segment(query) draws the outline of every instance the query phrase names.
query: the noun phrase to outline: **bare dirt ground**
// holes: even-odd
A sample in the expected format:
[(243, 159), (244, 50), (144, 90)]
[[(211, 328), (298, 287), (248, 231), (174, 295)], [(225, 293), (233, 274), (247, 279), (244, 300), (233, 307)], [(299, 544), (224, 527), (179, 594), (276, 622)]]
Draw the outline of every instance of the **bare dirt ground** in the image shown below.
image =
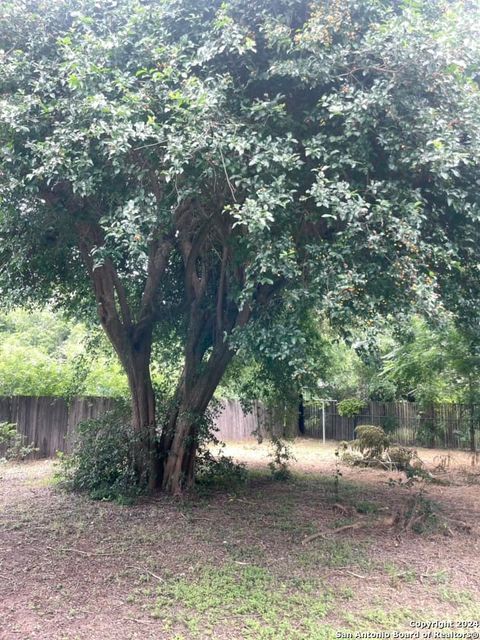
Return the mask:
[(244, 487), (201, 494), (174, 500), (163, 496), (127, 506), (89, 500), (86, 496), (64, 494), (52, 483), (53, 461), (0, 466), (0, 639), (29, 639), (66, 640), (189, 639), (320, 640), (360, 631), (414, 631), (416, 622), (480, 620), (480, 463), (473, 467), (471, 454), (419, 449), (420, 456), (443, 484), (418, 483), (406, 487), (402, 473), (343, 467), (336, 483), (334, 447), (304, 440), (294, 446), (293, 478), (287, 482), (274, 481), (268, 476), (266, 445), (229, 443), (226, 452), (251, 468), (251, 478)]

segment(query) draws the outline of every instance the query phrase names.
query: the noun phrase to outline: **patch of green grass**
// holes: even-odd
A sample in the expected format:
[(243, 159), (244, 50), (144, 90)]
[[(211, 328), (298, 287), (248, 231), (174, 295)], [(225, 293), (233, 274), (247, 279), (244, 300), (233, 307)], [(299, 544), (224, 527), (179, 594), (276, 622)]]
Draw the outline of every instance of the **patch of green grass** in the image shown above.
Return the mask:
[(385, 570), (387, 574), (390, 578), (393, 585), (401, 581), (406, 583), (411, 584), (417, 581), (418, 577), (417, 573), (414, 569), (409, 569), (405, 570), (390, 562), (386, 562), (384, 565)]
[(467, 606), (475, 602), (475, 599), (472, 593), (466, 590), (457, 590), (446, 587), (439, 588), (439, 594), (442, 600), (451, 604), (458, 605), (465, 605)]
[(153, 613), (156, 618), (171, 621), (175, 625), (181, 623), (194, 638), (199, 633), (213, 633), (226, 619), (242, 639), (261, 640), (302, 640), (306, 638), (323, 640), (335, 636), (321, 623), (332, 603), (332, 594), (314, 581), (303, 578), (280, 579), (266, 568), (253, 565), (241, 566), (232, 562), (219, 567), (209, 565), (196, 568), (190, 575), (171, 579), (159, 587)]
[(448, 582), (450, 578), (449, 577), (448, 572), (445, 570), (439, 570), (439, 571), (429, 574), (428, 573), (428, 578), (432, 583), (437, 584), (444, 584)]
[(261, 561), (265, 554), (264, 548), (258, 545), (246, 544), (236, 544), (238, 545), (226, 548), (232, 561), (253, 563)]
[(347, 586), (341, 588), (337, 590), (337, 596), (344, 600), (353, 600), (355, 596), (355, 592), (353, 588)]
[(424, 611), (414, 611), (406, 607), (401, 607), (389, 609), (383, 598), (376, 598), (377, 601), (371, 609), (360, 611), (353, 613), (343, 613), (342, 617), (345, 623), (351, 627), (355, 632), (359, 631), (366, 632), (377, 632), (380, 630), (385, 630), (389, 631), (396, 630), (409, 629), (409, 621), (414, 620), (427, 620), (432, 619), (432, 613)]
[(461, 609), (457, 612), (457, 616), (459, 620), (480, 620), (480, 607), (479, 598), (476, 598), (476, 601), (465, 606), (461, 607)]
[(331, 568), (353, 566), (362, 567), (367, 569), (371, 566), (372, 562), (368, 555), (366, 545), (357, 542), (353, 543), (346, 540), (328, 539), (319, 541), (319, 553), (325, 566)]
[(374, 503), (370, 501), (366, 500), (361, 500), (354, 505), (358, 513), (369, 515), (373, 515), (378, 513), (378, 506)]
[(383, 608), (376, 608), (362, 613), (361, 616), (366, 622), (373, 623), (378, 627), (389, 628), (395, 628), (395, 626), (403, 623), (408, 620), (412, 620), (416, 619), (415, 614), (409, 608), (399, 608), (388, 611)]
[(343, 619), (345, 623), (351, 627), (357, 628), (357, 622), (358, 616), (348, 612), (344, 612), (342, 616)]
[(323, 540), (319, 539), (312, 542), (310, 547), (300, 552), (296, 557), (296, 562), (301, 566), (307, 569), (330, 568), (360, 567), (367, 571), (372, 568), (374, 563), (368, 554), (366, 544), (352, 543), (346, 540), (330, 539)]

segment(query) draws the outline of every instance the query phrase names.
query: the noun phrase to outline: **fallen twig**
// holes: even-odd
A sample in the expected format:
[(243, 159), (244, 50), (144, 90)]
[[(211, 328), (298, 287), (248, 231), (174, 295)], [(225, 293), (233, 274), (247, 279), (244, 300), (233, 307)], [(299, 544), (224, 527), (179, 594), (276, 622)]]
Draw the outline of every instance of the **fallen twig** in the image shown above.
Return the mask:
[(135, 569), (140, 572), (145, 573), (158, 580), (159, 581), (163, 582), (164, 580), (165, 579), (159, 576), (147, 569), (143, 567), (137, 566), (130, 566), (125, 568), (126, 569)]
[[(342, 526), (332, 530), (328, 533), (334, 534), (349, 530), (358, 529), (365, 524), (362, 522), (355, 522), (355, 523)], [(325, 532), (318, 532), (303, 539), (302, 544), (304, 545), (318, 538), (321, 538), (326, 540), (329, 539), (325, 534)]]
[(138, 624), (147, 624), (151, 622), (151, 620), (146, 619), (142, 620), (131, 617), (124, 617), (123, 619), (126, 621), (130, 621), (134, 622)]
[(350, 524), (339, 527), (332, 530), (331, 533), (339, 533), (348, 530), (353, 529), (357, 529), (363, 526), (363, 522), (356, 522), (351, 524)]
[(367, 576), (364, 576), (353, 572), (348, 570), (345, 570), (341, 573), (345, 573), (354, 577), (365, 580), (367, 579)]
[(47, 550), (76, 553), (82, 555), (89, 557), (94, 556), (104, 556), (115, 555), (115, 552), (103, 552), (85, 551), (80, 549), (63, 547), (44, 546), (46, 547), (39, 548), (35, 548), (40, 551)]
[(318, 532), (307, 537), (302, 540), (302, 544), (304, 545), (318, 538), (322, 538), (322, 539), (326, 540), (327, 538), (323, 532)]

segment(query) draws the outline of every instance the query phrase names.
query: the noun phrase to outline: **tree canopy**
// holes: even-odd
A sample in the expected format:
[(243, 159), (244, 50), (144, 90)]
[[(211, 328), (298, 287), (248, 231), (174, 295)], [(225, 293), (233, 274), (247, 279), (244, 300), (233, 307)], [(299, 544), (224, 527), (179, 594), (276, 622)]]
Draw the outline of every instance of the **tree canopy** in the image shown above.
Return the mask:
[[(128, 376), (135, 424), (144, 441), (138, 456), (138, 473), (151, 484), (176, 493), (193, 478), (198, 436), (197, 425), (236, 350), (258, 339), (268, 356), (296, 349), (299, 323), (307, 308), (323, 308), (335, 322), (386, 312), (420, 297), (426, 307), (436, 304), (436, 275), (448, 272), (463, 246), (474, 248), (478, 233), (478, 165), (480, 132), (478, 7), (444, 1), (266, 0), (220, 2), (216, 0), (108, 0), (99, 4), (84, 0), (6, 0), (0, 18), (0, 255), (2, 292), (53, 301), (69, 307), (95, 308)], [(164, 422), (156, 425), (150, 365), (154, 339), (182, 354), (183, 370)]]

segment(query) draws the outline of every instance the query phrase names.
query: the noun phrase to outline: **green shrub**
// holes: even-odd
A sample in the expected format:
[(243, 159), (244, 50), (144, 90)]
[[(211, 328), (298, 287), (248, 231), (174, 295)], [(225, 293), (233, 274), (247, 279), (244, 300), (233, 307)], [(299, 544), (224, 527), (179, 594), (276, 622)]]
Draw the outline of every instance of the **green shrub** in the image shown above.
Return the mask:
[(5, 422), (0, 422), (0, 446), (7, 445), (9, 444), (17, 432), (16, 429), (16, 425), (11, 423)]
[(16, 432), (14, 437), (7, 449), (5, 453), (5, 458), (9, 461), (20, 462), (24, 461), (33, 454), (39, 451), (39, 448), (34, 445), (34, 443), (28, 443), (26, 437), (26, 436)]
[(272, 451), (269, 455), (271, 459), (268, 466), (274, 479), (284, 481), (290, 479), (291, 475), (289, 467), (290, 462), (295, 460), (295, 458), (288, 443), (284, 440), (273, 436), (271, 441)]
[(366, 461), (360, 452), (348, 449), (343, 451), (340, 456), (342, 462), (350, 466), (360, 466)]
[(355, 506), (357, 512), (363, 514), (374, 514), (378, 513), (378, 507), (374, 502), (363, 500), (358, 502)]
[(437, 504), (421, 493), (411, 497), (405, 515), (406, 527), (419, 534), (432, 533), (438, 531), (442, 524), (439, 516)]
[(417, 431), (416, 438), (419, 444), (423, 446), (430, 447), (434, 447), (437, 439), (441, 439), (443, 435), (443, 429), (441, 425), (432, 421), (428, 421), (421, 424)]
[(412, 467), (414, 463), (414, 460), (418, 460), (415, 450), (410, 448), (399, 446), (389, 448), (388, 453), (390, 460), (395, 466), (399, 470), (406, 470)]
[(390, 447), (390, 440), (381, 427), (370, 425), (361, 425), (355, 429), (358, 439), (352, 442), (341, 442), (336, 452), (336, 457), (340, 456), (342, 462), (351, 466), (374, 466), (391, 470), (404, 471), (408, 478), (430, 478), (430, 474), (423, 469), (423, 464), (415, 450), (398, 445)]
[(363, 400), (355, 398), (348, 398), (339, 402), (337, 406), (338, 414), (343, 417), (352, 418), (360, 414), (366, 406), (366, 404)]
[(125, 501), (130, 500), (145, 490), (135, 472), (134, 453), (138, 443), (138, 437), (134, 432), (129, 420), (127, 411), (123, 408), (108, 413), (100, 419), (84, 421), (78, 425), (72, 455), (61, 455), (56, 476), (62, 486), (71, 491), (87, 492), (93, 499)]
[(25, 436), (17, 432), (16, 425), (8, 422), (2, 422), (0, 425), (0, 446), (5, 447), (4, 459), (8, 461), (22, 462), (28, 457), (39, 450), (33, 443), (28, 443)]
[(374, 425), (360, 425), (355, 430), (357, 439), (354, 443), (355, 447), (358, 448), (365, 458), (380, 458), (383, 454), (385, 450), (389, 447), (390, 441), (382, 428)]
[(394, 431), (398, 426), (398, 420), (399, 419), (394, 416), (384, 416), (382, 419), (381, 426), (384, 430), (385, 432), (390, 433)]
[(242, 464), (236, 463), (231, 457), (223, 455), (214, 456), (206, 449), (197, 457), (195, 483), (202, 488), (232, 490), (236, 490), (241, 486), (246, 484), (248, 477), (248, 473), (246, 467)]

